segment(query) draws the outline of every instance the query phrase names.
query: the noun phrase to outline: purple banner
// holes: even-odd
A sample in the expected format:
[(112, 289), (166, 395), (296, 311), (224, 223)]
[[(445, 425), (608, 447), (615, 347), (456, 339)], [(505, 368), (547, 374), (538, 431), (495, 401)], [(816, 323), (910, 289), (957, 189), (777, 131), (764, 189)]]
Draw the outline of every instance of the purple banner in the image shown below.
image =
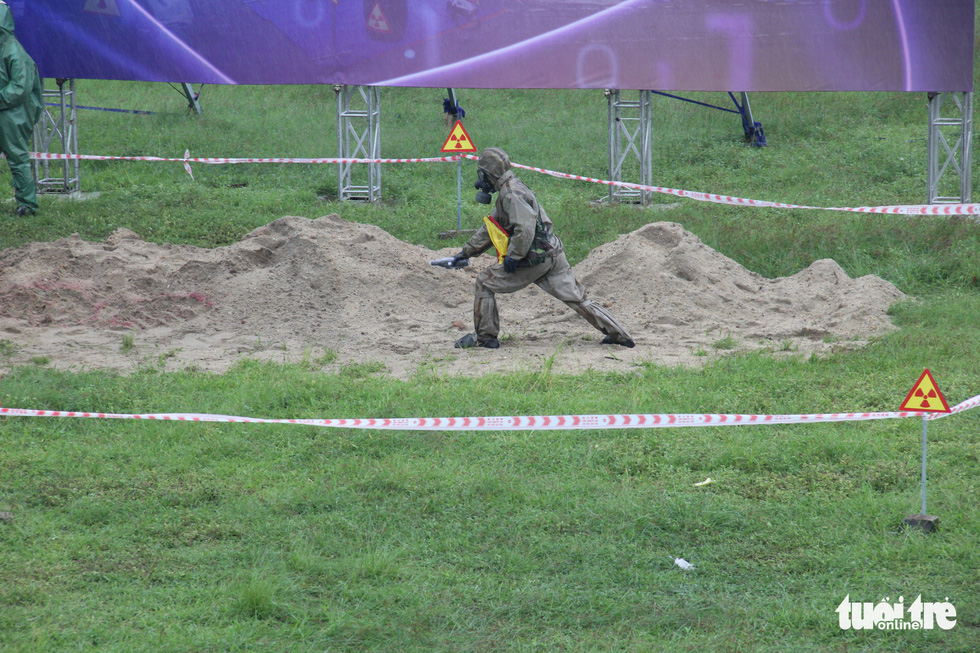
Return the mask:
[(332, 84), (472, 88), (605, 88), (692, 91), (973, 91), (974, 0), (120, 0), (7, 0), (15, 16), (17, 36), (38, 63), (42, 77), (231, 84)]

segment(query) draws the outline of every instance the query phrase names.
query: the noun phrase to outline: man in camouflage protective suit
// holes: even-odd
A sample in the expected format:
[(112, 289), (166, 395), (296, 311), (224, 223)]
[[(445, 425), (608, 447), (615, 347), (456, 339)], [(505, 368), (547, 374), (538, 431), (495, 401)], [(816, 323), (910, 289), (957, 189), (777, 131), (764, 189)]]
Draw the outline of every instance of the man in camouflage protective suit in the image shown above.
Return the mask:
[(38, 207), (35, 184), (29, 153), (31, 135), (43, 109), (42, 88), (36, 64), (17, 40), (14, 34), (14, 20), (10, 8), (0, 0), (0, 149), (6, 156), (11, 172), (18, 215), (27, 215), (37, 211)]
[[(562, 242), (553, 232), (553, 224), (528, 187), (513, 173), (508, 155), (500, 148), (486, 148), (479, 157), (477, 202), (490, 203), (490, 192), (499, 192), (490, 217), (510, 236), (503, 261), (480, 272), (476, 280), (474, 308), (475, 333), (466, 335), (455, 343), (456, 348), (481, 347), (498, 349), (500, 325), (495, 293), (514, 293), (533, 283), (548, 293), (565, 303), (606, 336), (601, 343), (634, 347), (634, 341), (624, 327), (600, 305), (587, 298), (586, 289), (575, 279), (565, 255)], [(486, 252), (492, 245), (490, 230), (483, 225), (454, 258), (455, 263)]]

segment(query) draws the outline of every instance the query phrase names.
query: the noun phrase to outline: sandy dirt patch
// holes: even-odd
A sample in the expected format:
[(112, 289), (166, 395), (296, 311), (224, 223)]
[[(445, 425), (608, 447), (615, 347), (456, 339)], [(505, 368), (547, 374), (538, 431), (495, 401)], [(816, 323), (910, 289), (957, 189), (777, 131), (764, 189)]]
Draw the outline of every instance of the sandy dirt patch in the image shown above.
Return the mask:
[(328, 215), (317, 219), (286, 216), (256, 230), (231, 246), (212, 249), (146, 242), (130, 230), (119, 229), (102, 242), (87, 242), (77, 236), (0, 251), (0, 341), (7, 341), (0, 371), (42, 359), (58, 369), (114, 369), (126, 374), (148, 364), (169, 370), (186, 368), (222, 372), (244, 357), (277, 361), (304, 361), (328, 371), (356, 363), (382, 364), (394, 377), (409, 378), (420, 371), (466, 375), (540, 369), (549, 363), (555, 372), (629, 371), (644, 363), (698, 366), (734, 351), (766, 349), (777, 355), (804, 355), (856, 347), (894, 328), (886, 312), (890, 305), (906, 298), (895, 286), (873, 275), (852, 279), (832, 260), (820, 260), (793, 276), (768, 280), (715, 251), (676, 223), (656, 221), (598, 248), (573, 269), (578, 278), (634, 335), (635, 349), (599, 345), (600, 335), (566, 306), (534, 287), (500, 299), (502, 348), (495, 351), (453, 349), (454, 340), (472, 329), (473, 277), (493, 260), (486, 254), (461, 271), (431, 267), (428, 261), (457, 252), (458, 247), (435, 251), (400, 241), (381, 229)]

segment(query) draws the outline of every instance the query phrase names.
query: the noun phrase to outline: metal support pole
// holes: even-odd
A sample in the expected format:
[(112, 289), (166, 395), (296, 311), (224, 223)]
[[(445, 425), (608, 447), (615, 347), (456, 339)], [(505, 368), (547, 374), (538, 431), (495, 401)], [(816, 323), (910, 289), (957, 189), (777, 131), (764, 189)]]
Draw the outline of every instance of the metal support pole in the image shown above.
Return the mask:
[(926, 496), (927, 478), (927, 430), (928, 420), (926, 415), (923, 415), (922, 424), (921, 481), (921, 510), (919, 514), (911, 515), (907, 516), (902, 522), (907, 526), (928, 533), (933, 532), (938, 529), (939, 518), (927, 514)]
[[(604, 92), (608, 100), (609, 152), (609, 177), (611, 181), (622, 182), (626, 165), (634, 156), (638, 164), (638, 175), (635, 182), (646, 186), (652, 185), (652, 124), (651, 91), (642, 89), (636, 102), (622, 99), (620, 90), (608, 89)], [(624, 202), (639, 203), (645, 206), (650, 204), (652, 192), (609, 185), (608, 203)]]
[(371, 159), (375, 161), (361, 164), (356, 168), (359, 183), (355, 183), (355, 163), (347, 162), (338, 163), (338, 198), (342, 201), (349, 200), (374, 202), (381, 200), (381, 166), (377, 161), (380, 157), (380, 105), (378, 87), (335, 85), (334, 89), (337, 95), (338, 147), (338, 157), (344, 159)]
[[(45, 88), (42, 80), (42, 97), (44, 105), (41, 117), (33, 133), (33, 148), (36, 153), (74, 155), (78, 154), (75, 79), (56, 79), (57, 90)], [(79, 159), (64, 158), (60, 162), (44, 159), (31, 161), (38, 193), (58, 193), (76, 196), (80, 193)], [(49, 104), (57, 108), (54, 112)], [(60, 167), (60, 176), (57, 175)]]
[(743, 125), (743, 131), (747, 140), (753, 139), (755, 131), (753, 118), (747, 92), (741, 92), (742, 105), (739, 107)]
[(462, 178), (462, 158), (460, 157), (457, 162), (457, 231), (462, 232), (461, 221), (461, 200)]
[(972, 93), (929, 93), (928, 174), (928, 204), (969, 203), (971, 194), (972, 122)]
[(182, 83), (182, 90), (188, 101), (188, 110), (192, 111), (198, 115), (202, 115), (202, 108), (199, 102), (199, 94), (195, 92), (190, 83)]
[(921, 515), (927, 515), (926, 504), (926, 468), (927, 446), (927, 427), (928, 421), (924, 415), (922, 421), (922, 446), (921, 469)]

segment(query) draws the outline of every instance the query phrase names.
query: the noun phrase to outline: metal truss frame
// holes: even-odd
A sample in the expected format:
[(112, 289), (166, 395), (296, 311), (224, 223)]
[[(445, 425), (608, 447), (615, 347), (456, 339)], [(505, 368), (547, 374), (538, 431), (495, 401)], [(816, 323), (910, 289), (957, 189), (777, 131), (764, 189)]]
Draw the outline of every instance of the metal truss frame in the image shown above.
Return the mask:
[[(378, 87), (362, 86), (334, 85), (337, 98), (338, 157), (344, 159), (362, 158), (380, 160), (380, 99)], [(375, 202), (381, 200), (381, 164), (376, 162), (355, 165), (349, 162), (338, 163), (338, 197), (340, 201), (349, 200)]]
[[(626, 162), (635, 158), (639, 163), (638, 183), (647, 186), (652, 185), (652, 122), (651, 91), (641, 89), (636, 100), (624, 99), (619, 89), (608, 89), (604, 92), (608, 101), (609, 175), (612, 182), (623, 182), (623, 172)], [(607, 200), (610, 204), (619, 202), (649, 204), (652, 196), (652, 192), (610, 185)]]
[(959, 203), (969, 203), (971, 194), (972, 140), (972, 92), (948, 93), (929, 93), (928, 172), (928, 204)]
[[(33, 150), (38, 153), (74, 155), (78, 154), (77, 114), (75, 79), (56, 79), (57, 89), (47, 89), (42, 79), (42, 96), (44, 105), (41, 117), (33, 133)], [(32, 164), (38, 193), (56, 193), (77, 196), (80, 192), (80, 170), (78, 158), (58, 161), (33, 159)], [(59, 168), (62, 176), (56, 176)], [(53, 112), (50, 105), (58, 108)]]
[[(738, 114), (740, 115), (747, 142), (754, 146), (765, 146), (765, 138), (760, 124), (753, 122), (748, 94), (742, 91), (740, 104), (733, 93), (728, 93), (737, 109), (727, 109), (658, 91), (639, 90), (637, 100), (624, 99), (621, 90), (607, 89), (603, 92), (608, 100), (609, 161), (609, 179), (614, 182), (622, 182), (624, 170), (627, 164), (635, 159), (639, 162), (638, 184), (652, 186), (652, 93)], [(600, 201), (634, 203), (645, 206), (651, 203), (652, 192), (610, 185), (608, 196)]]

